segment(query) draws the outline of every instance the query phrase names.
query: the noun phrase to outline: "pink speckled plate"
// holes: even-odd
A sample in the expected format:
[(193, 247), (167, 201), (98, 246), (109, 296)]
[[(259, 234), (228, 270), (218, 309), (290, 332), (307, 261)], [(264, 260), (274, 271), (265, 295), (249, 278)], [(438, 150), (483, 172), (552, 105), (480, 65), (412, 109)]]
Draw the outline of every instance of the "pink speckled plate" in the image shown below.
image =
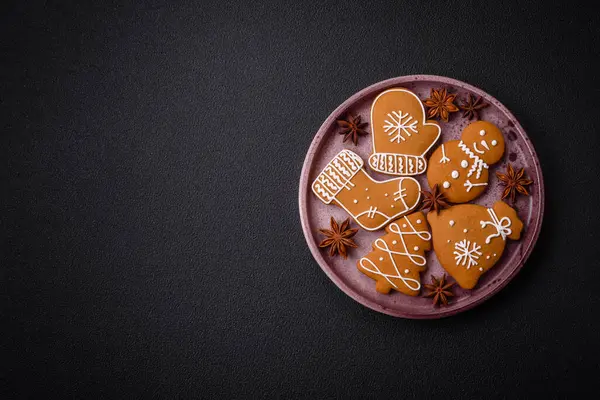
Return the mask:
[[(395, 78), (375, 84), (355, 94), (338, 107), (326, 120), (318, 131), (308, 151), (302, 171), (299, 189), (299, 204), (302, 227), (311, 252), (323, 270), (338, 287), (358, 302), (374, 310), (394, 316), (409, 318), (439, 318), (456, 314), (483, 302), (504, 287), (519, 271), (530, 254), (539, 235), (544, 208), (544, 191), (543, 180), (538, 158), (528, 137), (513, 115), (497, 100), (483, 91), (465, 83), (449, 78), (424, 75), (415, 75)], [(505, 155), (502, 161), (490, 167), (490, 183), (486, 192), (472, 203), (490, 206), (500, 198), (502, 189), (495, 174), (496, 170), (505, 170), (508, 161), (517, 167), (525, 167), (526, 173), (534, 182), (530, 187), (530, 197), (519, 195), (515, 207), (525, 226), (520, 241), (507, 241), (507, 246), (501, 260), (481, 278), (477, 286), (472, 290), (454, 289), (455, 297), (448, 307), (432, 307), (431, 299), (420, 296), (412, 297), (393, 291), (388, 295), (377, 293), (374, 281), (357, 270), (356, 262), (370, 251), (372, 242), (383, 234), (382, 230), (371, 232), (361, 229), (355, 237), (358, 248), (351, 249), (347, 261), (339, 257), (330, 257), (327, 251), (317, 246), (322, 238), (317, 229), (329, 227), (330, 215), (340, 221), (349, 216), (342, 208), (322, 203), (311, 191), (311, 183), (327, 163), (342, 149), (347, 148), (359, 154), (365, 161), (367, 172), (376, 179), (383, 180), (391, 177), (371, 171), (367, 162), (372, 149), (371, 135), (361, 137), (359, 145), (355, 147), (349, 140), (344, 144), (335, 120), (348, 112), (362, 116), (363, 120), (370, 123), (370, 108), (373, 100), (380, 92), (393, 87), (404, 87), (410, 89), (422, 99), (428, 98), (431, 88), (448, 88), (450, 92), (458, 94), (457, 100), (463, 100), (468, 93), (480, 96), (490, 105), (480, 113), (480, 119), (495, 123), (505, 135), (506, 147)], [(458, 138), (468, 122), (460, 112), (452, 115), (448, 123), (439, 122), (442, 128), (442, 136), (432, 150), (441, 143)], [(423, 284), (431, 283), (430, 276), (445, 273), (432, 250), (427, 256), (427, 271), (421, 274)], [(425, 174), (416, 177), (424, 189), (428, 189)], [(353, 220), (352, 227), (359, 227)]]

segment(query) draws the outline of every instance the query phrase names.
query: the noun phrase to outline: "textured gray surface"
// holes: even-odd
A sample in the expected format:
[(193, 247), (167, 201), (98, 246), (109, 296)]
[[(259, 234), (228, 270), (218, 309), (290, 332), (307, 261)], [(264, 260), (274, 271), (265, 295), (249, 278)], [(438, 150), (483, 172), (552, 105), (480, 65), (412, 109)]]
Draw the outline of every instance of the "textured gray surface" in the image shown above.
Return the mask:
[[(598, 370), (598, 241), (597, 180), (599, 176), (597, 118), (599, 15), (590, 7), (544, 2), (482, 2), (332, 2), (324, 4), (269, 2), (135, 2), (135, 7), (107, 2), (62, 7), (51, 2), (3, 2), (0, 27), (1, 57), (0, 157), (2, 161), (0, 287), (2, 367), (0, 389), (6, 398), (108, 398), (375, 397), (385, 394), (404, 397), (501, 398), (541, 393), (553, 396), (591, 390), (596, 381), (582, 377)], [(358, 304), (335, 287), (312, 258), (302, 235), (297, 209), (298, 183), (302, 162), (315, 131), (334, 108), (358, 90), (385, 78), (420, 73), (450, 76), (485, 89), (513, 112), (535, 144), (546, 180), (546, 217), (538, 244), (525, 269), (504, 289), (481, 307), (440, 322), (402, 320), (376, 313)]]

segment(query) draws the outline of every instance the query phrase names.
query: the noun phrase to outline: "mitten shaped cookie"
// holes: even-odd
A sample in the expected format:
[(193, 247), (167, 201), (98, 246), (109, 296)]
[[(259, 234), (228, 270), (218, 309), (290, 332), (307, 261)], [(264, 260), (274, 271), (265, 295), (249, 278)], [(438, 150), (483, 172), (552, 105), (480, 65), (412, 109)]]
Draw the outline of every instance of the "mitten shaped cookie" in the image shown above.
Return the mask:
[(495, 265), (500, 258), (505, 247), (506, 239), (518, 240), (524, 225), (517, 215), (516, 211), (502, 201), (498, 201), (490, 208), (473, 204), (457, 205), (436, 213), (431, 212), (426, 215), (432, 231), (434, 251), (441, 265), (456, 281), (462, 288), (473, 289), (482, 275)]
[(369, 159), (369, 164), (373, 170), (386, 174), (397, 175), (416, 175), (425, 172), (427, 165), (427, 161), (423, 156), (434, 144), (440, 136), (441, 128), (437, 123), (425, 120), (425, 111), (421, 100), (409, 90), (400, 88), (393, 88), (385, 91), (378, 95), (373, 102), (371, 110), (371, 123), (373, 139), (373, 153)]
[(372, 245), (373, 250), (357, 262), (357, 266), (360, 271), (376, 281), (376, 290), (381, 293), (387, 294), (393, 289), (411, 296), (418, 296), (421, 286), (419, 273), (425, 270), (426, 260), (423, 254), (431, 249), (431, 234), (423, 213), (416, 212), (393, 222), (386, 229), (386, 234), (380, 238), (376, 239)]
[(372, 231), (382, 228), (391, 221), (408, 213), (418, 205), (420, 198), (420, 185), (415, 179), (407, 177), (403, 178), (396, 178), (384, 181), (375, 181), (363, 169), (363, 160), (355, 153), (349, 150), (341, 150), (325, 167), (319, 174), (312, 184), (312, 189), (319, 199), (327, 204), (333, 203), (345, 209), (356, 221), (360, 226), (367, 230)]
[(482, 194), (488, 184), (488, 171), (489, 165), (496, 163), (501, 159), (504, 153), (505, 145), (502, 133), (494, 124), (484, 121), (477, 121), (468, 125), (462, 132), (461, 139), (444, 143), (434, 151), (429, 160), (429, 166), (427, 172), (428, 183), (432, 188), (436, 183), (441, 188), (447, 200), (453, 203), (462, 203), (470, 201)]

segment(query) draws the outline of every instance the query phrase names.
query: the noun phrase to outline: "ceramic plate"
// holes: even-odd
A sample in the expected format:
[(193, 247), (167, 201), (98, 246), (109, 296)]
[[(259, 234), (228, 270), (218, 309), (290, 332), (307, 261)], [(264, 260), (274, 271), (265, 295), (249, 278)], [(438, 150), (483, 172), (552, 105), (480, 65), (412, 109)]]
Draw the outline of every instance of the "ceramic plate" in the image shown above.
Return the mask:
[[(532, 250), (540, 231), (544, 207), (544, 186), (538, 159), (531, 142), (523, 129), (512, 114), (495, 98), (475, 87), (450, 78), (422, 75), (414, 75), (395, 78), (375, 84), (355, 94), (338, 107), (325, 121), (316, 134), (306, 156), (301, 176), (299, 190), (299, 207), (303, 231), (312, 254), (324, 272), (341, 290), (360, 303), (374, 310), (394, 316), (409, 318), (439, 318), (456, 314), (483, 302), (504, 287), (522, 267)], [(525, 167), (527, 176), (535, 182), (529, 188), (530, 196), (518, 195), (514, 206), (525, 226), (519, 241), (508, 240), (506, 248), (499, 262), (481, 277), (476, 287), (470, 291), (454, 286), (455, 296), (449, 306), (433, 307), (431, 299), (421, 296), (413, 297), (394, 291), (387, 295), (378, 293), (375, 289), (375, 281), (360, 272), (356, 267), (357, 261), (371, 251), (371, 243), (383, 234), (383, 230), (372, 232), (360, 229), (355, 238), (358, 248), (350, 250), (348, 258), (330, 257), (326, 249), (320, 249), (317, 244), (323, 239), (318, 228), (328, 228), (331, 215), (340, 222), (349, 216), (342, 208), (324, 204), (312, 193), (311, 183), (328, 162), (342, 149), (350, 149), (362, 157), (368, 174), (378, 180), (390, 179), (390, 176), (377, 173), (370, 169), (367, 162), (372, 150), (372, 134), (361, 137), (358, 147), (349, 140), (344, 144), (335, 120), (349, 112), (355, 115), (361, 115), (363, 120), (370, 123), (370, 110), (372, 102), (379, 93), (392, 87), (404, 87), (414, 92), (422, 100), (429, 96), (431, 88), (446, 88), (457, 95), (456, 103), (460, 103), (469, 93), (482, 97), (490, 105), (480, 112), (480, 119), (494, 123), (503, 131), (506, 144), (505, 155), (499, 163), (490, 166), (490, 183), (483, 195), (471, 202), (490, 207), (501, 197), (503, 187), (496, 176), (495, 171), (505, 171), (508, 161), (516, 167)], [(459, 138), (461, 132), (468, 123), (460, 111), (452, 114), (449, 123), (439, 122), (442, 129), (441, 137), (426, 157), (441, 143)], [(445, 273), (431, 250), (427, 255), (427, 270), (421, 274), (422, 284), (430, 283), (432, 274), (436, 276)], [(424, 190), (429, 190), (425, 174), (416, 176)], [(359, 227), (354, 220), (351, 227)]]

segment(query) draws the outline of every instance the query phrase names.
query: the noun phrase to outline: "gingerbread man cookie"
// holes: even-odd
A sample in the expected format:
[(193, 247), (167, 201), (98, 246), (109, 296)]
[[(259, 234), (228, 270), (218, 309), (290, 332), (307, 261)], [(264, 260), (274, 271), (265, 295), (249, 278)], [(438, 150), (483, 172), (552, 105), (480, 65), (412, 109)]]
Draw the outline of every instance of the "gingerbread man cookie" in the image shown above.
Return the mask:
[(434, 144), (440, 136), (441, 128), (437, 123), (425, 120), (425, 111), (421, 100), (409, 90), (401, 88), (393, 88), (385, 91), (378, 95), (373, 102), (371, 110), (371, 123), (373, 138), (373, 153), (369, 159), (369, 164), (372, 169), (382, 173), (394, 175), (416, 175), (425, 172), (427, 165), (427, 161), (423, 156)]
[(369, 231), (373, 231), (381, 228), (391, 221), (408, 213), (418, 205), (420, 198), (420, 185), (414, 178), (396, 178), (384, 181), (375, 181), (367, 174), (363, 168), (364, 163), (360, 156), (349, 150), (341, 150), (325, 167), (319, 174), (312, 184), (312, 189), (316, 196), (326, 204), (334, 203), (347, 211), (356, 221), (360, 226)]
[(434, 251), (441, 265), (456, 281), (462, 288), (473, 289), (482, 275), (495, 265), (503, 253), (506, 243), (506, 239), (518, 240), (524, 225), (517, 215), (516, 211), (502, 201), (498, 201), (490, 208), (473, 204), (464, 204), (454, 206), (436, 213), (428, 213), (427, 218), (432, 230)]
[(421, 287), (420, 272), (425, 270), (426, 261), (425, 252), (431, 250), (431, 234), (425, 216), (420, 212), (416, 212), (393, 222), (386, 229), (386, 234), (374, 241), (371, 252), (357, 262), (357, 268), (363, 273), (376, 281), (376, 290), (381, 293), (387, 294), (393, 289), (411, 296), (418, 296)]
[(437, 183), (441, 188), (447, 200), (453, 203), (463, 203), (474, 199), (483, 193), (488, 184), (489, 173), (488, 171), (489, 165), (496, 163), (503, 157), (505, 145), (502, 133), (494, 124), (484, 121), (478, 121), (470, 124), (462, 131), (461, 140), (455, 140), (444, 143), (434, 151), (429, 160), (429, 167), (427, 171), (427, 178), (431, 188)]

